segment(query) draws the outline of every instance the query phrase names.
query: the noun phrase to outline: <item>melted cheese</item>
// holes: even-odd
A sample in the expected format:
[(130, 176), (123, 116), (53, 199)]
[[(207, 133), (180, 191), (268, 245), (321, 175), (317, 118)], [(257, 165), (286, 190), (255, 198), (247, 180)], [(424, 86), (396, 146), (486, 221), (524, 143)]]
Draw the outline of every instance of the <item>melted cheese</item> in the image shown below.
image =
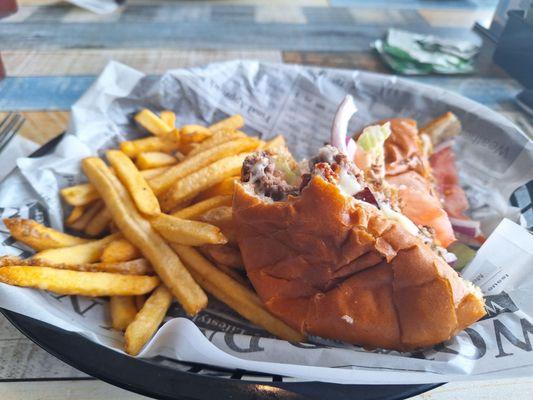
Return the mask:
[(418, 228), (409, 218), (402, 214), (398, 212), (393, 210), (388, 204), (381, 204), (380, 207), (381, 209), (387, 217), (396, 221), (402, 225), (408, 232), (414, 235), (419, 235), (420, 232)]
[(349, 197), (354, 195), (360, 192), (363, 188), (354, 176), (348, 173), (344, 170), (342, 170), (339, 176), (338, 180), (337, 185), (341, 192), (344, 196)]

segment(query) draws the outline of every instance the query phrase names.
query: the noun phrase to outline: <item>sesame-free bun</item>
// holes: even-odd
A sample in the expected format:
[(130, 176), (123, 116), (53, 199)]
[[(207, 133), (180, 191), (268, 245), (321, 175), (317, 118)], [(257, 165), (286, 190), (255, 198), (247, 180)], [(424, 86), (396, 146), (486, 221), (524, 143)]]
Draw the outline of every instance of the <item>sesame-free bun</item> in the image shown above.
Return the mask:
[(315, 174), (299, 196), (276, 202), (256, 194), (248, 183), (237, 184), (233, 204), (234, 221), (237, 241), (241, 250), (247, 274), (259, 296), (270, 311), (288, 324), (301, 332), (368, 347), (406, 350), (430, 346), (446, 340), (485, 315), (484, 304), (480, 291), (464, 280), (435, 252), (418, 237), (410, 233), (399, 223), (389, 218), (374, 205), (343, 196), (337, 187)]

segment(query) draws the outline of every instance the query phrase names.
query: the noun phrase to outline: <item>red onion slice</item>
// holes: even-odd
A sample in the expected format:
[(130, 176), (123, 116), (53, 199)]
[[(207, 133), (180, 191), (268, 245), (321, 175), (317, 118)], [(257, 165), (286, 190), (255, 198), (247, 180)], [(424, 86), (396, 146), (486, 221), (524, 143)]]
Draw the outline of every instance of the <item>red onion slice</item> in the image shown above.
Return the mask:
[(450, 221), (454, 230), (455, 231), (464, 235), (474, 238), (481, 234), (480, 225), (479, 221), (469, 220), (465, 220), (449, 217)]
[[(351, 95), (346, 95), (342, 102), (340, 104), (335, 115), (332, 126), (330, 141), (332, 146), (336, 147), (341, 152), (349, 156), (348, 151), (355, 153), (355, 141), (352, 146), (350, 141), (347, 140), (348, 123), (352, 116), (357, 112), (357, 108)], [(347, 148), (350, 147), (350, 150)], [(351, 159), (353, 159), (352, 155)]]

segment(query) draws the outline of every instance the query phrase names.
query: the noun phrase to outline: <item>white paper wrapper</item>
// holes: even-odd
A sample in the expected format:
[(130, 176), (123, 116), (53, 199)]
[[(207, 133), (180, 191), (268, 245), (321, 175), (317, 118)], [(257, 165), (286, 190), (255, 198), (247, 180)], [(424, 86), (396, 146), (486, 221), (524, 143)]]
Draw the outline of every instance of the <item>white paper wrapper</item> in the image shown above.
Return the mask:
[[(357, 347), (334, 344), (291, 344), (270, 337), (215, 300), (210, 300), (209, 307), (190, 322), (176, 303), (167, 314), (169, 320), (145, 348), (141, 357), (163, 355), (180, 360), (289, 376), (304, 380), (369, 384), (419, 383), (515, 376), (533, 373), (533, 356), (530, 335), (533, 329), (533, 236), (514, 222), (519, 220), (520, 211), (508, 205), (508, 198), (516, 188), (532, 179), (533, 144), (509, 121), (478, 104), (442, 90), (408, 82), (397, 78), (368, 73), (235, 61), (198, 68), (171, 71), (160, 78), (153, 78), (118, 63), (110, 63), (87, 93), (75, 104), (68, 133), (53, 152), (45, 157), (18, 159), (18, 169), (0, 185), (0, 210), (3, 217), (17, 216), (36, 219), (58, 229), (62, 229), (63, 211), (57, 189), (84, 180), (80, 170), (80, 159), (116, 146), (118, 141), (143, 135), (131, 122), (131, 115), (143, 106), (155, 110), (170, 109), (177, 113), (177, 124), (213, 122), (236, 112), (246, 118), (248, 133), (268, 138), (282, 132), (287, 137), (290, 148), (298, 158), (309, 156), (326, 141), (336, 107), (346, 93), (353, 95), (359, 110), (350, 127), (352, 132), (379, 119), (400, 116), (415, 118), (422, 124), (448, 110), (453, 111), (463, 123), (464, 131), (456, 142), (462, 182), (467, 190), (474, 217), (482, 221), (482, 229), (487, 234), (496, 229), (464, 274), (478, 284), (486, 294), (489, 315), (448, 342), (423, 351), (408, 353), (381, 350), (367, 351)], [(111, 329), (105, 306), (107, 300), (62, 296), (0, 284), (0, 306), (81, 334), (103, 345), (122, 351), (122, 336)], [(29, 249), (13, 241), (3, 226), (1, 254), (30, 255)]]
[(109, 14), (117, 10), (119, 6), (115, 0), (66, 0), (69, 2), (79, 7), (101, 15), (105, 14)]

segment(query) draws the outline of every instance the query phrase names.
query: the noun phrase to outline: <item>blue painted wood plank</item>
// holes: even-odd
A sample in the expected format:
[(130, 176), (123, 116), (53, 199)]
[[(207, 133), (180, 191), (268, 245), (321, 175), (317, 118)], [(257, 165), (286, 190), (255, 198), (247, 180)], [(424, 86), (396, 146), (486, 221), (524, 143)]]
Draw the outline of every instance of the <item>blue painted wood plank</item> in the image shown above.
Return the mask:
[(85, 92), (95, 79), (95, 76), (61, 76), (57, 77), (30, 77), (18, 78), (8, 77), (0, 82), (0, 111), (23, 110), (68, 110), (75, 101)]
[(374, 0), (370, 1), (366, 0), (329, 0), (330, 5), (334, 7), (351, 7), (370, 8), (409, 9), (413, 10), (422, 9), (467, 9), (490, 8), (495, 8), (498, 3), (498, 0)]
[[(85, 92), (94, 80), (95, 76), (61, 76), (57, 77), (27, 77), (7, 78), (0, 82), (0, 111), (19, 110), (67, 110)], [(415, 81), (444, 88), (458, 93), (495, 109), (513, 111), (518, 110), (514, 104), (514, 96), (521, 90), (520, 85), (509, 79), (493, 78), (457, 77), (427, 76), (425, 77), (407, 78)], [(155, 75), (150, 77), (155, 80)]]
[(39, 6), (24, 22), (45, 21), (54, 21), (58, 22), (71, 10), (76, 6), (69, 4), (62, 3), (58, 4), (53, 4), (46, 6)]
[[(171, 23), (166, 22), (154, 23), (131, 22), (102, 24), (94, 23), (72, 23), (68, 24), (46, 23), (32, 23), (0, 24), (0, 35), (3, 49), (26, 49), (105, 48), (144, 48), (217, 49), (266, 49), (304, 51), (361, 51), (368, 50), (370, 44), (376, 39), (384, 35), (388, 26), (367, 26), (356, 24), (289, 24), (269, 23), (265, 24), (245, 23), (227, 23), (213, 22), (206, 24), (193, 22)], [(475, 38), (475, 34), (467, 29), (457, 28), (434, 28), (421, 25), (410, 27), (421, 33), (430, 33), (446, 37)]]

